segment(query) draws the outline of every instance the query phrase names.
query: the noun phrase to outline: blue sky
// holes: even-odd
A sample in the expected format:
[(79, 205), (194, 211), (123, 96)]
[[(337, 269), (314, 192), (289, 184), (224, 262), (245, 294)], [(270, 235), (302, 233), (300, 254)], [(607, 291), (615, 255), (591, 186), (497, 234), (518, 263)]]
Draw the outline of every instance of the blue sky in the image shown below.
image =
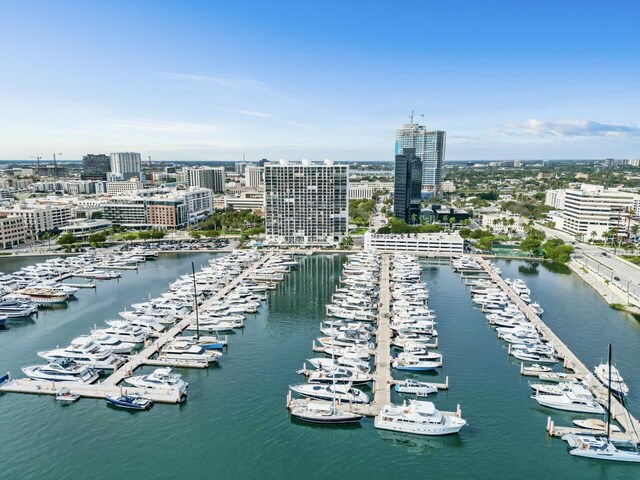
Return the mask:
[(419, 122), (448, 132), (447, 159), (623, 158), (640, 156), (640, 5), (636, 2), (544, 1), (528, 2), (506, 1), (195, 1), (26, 1), (2, 2), (0, 18), (0, 159), (21, 159), (57, 151), (68, 159), (81, 158), (82, 154), (134, 150), (158, 160), (202, 160), (279, 159), (392, 160), (395, 130), (407, 121), (412, 110), (425, 115)]

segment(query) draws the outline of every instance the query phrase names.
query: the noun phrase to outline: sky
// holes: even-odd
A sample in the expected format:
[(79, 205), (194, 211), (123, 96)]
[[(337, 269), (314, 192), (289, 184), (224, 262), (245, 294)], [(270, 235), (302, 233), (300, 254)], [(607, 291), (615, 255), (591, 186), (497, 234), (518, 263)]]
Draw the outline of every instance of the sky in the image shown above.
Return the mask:
[(379, 161), (393, 159), (395, 132), (416, 111), (415, 122), (447, 132), (447, 160), (519, 159), (640, 158), (640, 1), (549, 1), (357, 1), (243, 1), (42, 0), (0, 1), (0, 161), (63, 153), (61, 159), (80, 159), (83, 154), (135, 151), (158, 160), (257, 160), (261, 158), (298, 160)]

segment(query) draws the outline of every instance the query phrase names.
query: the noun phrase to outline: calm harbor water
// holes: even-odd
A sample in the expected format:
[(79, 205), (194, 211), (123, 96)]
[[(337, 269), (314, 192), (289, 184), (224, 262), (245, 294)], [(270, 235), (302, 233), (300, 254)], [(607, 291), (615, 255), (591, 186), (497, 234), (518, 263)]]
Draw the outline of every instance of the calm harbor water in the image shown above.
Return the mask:
[[(551, 413), (558, 423), (569, 424), (572, 417), (538, 407), (518, 369), (479, 312), (472, 308), (469, 294), (457, 274), (446, 264), (425, 264), (424, 277), (431, 291), (430, 305), (438, 313), (440, 343), (445, 365), (440, 374), (419, 377), (441, 381), (449, 374), (451, 390), (432, 396), (441, 410), (454, 410), (458, 402), (469, 424), (458, 437), (426, 438), (376, 431), (370, 418), (355, 428), (334, 428), (293, 423), (284, 408), (288, 385), (303, 380), (294, 373), (311, 354), (311, 344), (339, 275), (343, 256), (302, 257), (300, 268), (288, 275), (258, 314), (248, 316), (244, 332), (229, 336), (230, 347), (217, 368), (181, 371), (189, 384), (189, 399), (181, 406), (157, 405), (149, 412), (132, 413), (110, 409), (100, 400), (83, 399), (71, 406), (57, 405), (51, 397), (8, 394), (0, 396), (1, 455), (0, 478), (77, 479), (135, 478), (139, 480), (203, 476), (219, 478), (426, 478), (529, 478), (638, 479), (639, 470), (633, 465), (608, 464), (570, 457), (563, 441), (546, 437), (546, 417)], [(522, 276), (546, 310), (545, 319), (583, 360), (593, 366), (605, 355), (607, 342), (613, 342), (617, 364), (629, 382), (633, 411), (639, 413), (640, 373), (637, 368), (640, 323), (608, 307), (590, 288), (574, 275), (538, 264), (512, 261), (499, 263), (506, 277)], [(67, 309), (44, 311), (32, 323), (14, 324), (0, 332), (0, 369), (19, 373), (22, 366), (40, 362), (36, 351), (64, 344), (136, 301), (165, 291), (171, 281), (190, 270), (190, 261), (203, 265), (210, 255), (173, 255), (144, 265), (138, 273), (127, 271), (119, 282), (100, 282), (97, 291), (82, 290)], [(0, 259), (0, 270), (11, 270), (10, 259)]]

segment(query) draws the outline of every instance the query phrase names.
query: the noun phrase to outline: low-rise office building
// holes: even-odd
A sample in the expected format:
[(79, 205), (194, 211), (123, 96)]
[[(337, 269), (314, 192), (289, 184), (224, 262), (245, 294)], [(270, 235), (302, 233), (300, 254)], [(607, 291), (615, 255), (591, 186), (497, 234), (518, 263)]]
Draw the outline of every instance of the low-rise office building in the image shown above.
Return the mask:
[(18, 245), (26, 240), (27, 233), (24, 221), (22, 217), (13, 215), (9, 215), (5, 213), (0, 213), (0, 247), (4, 249)]
[(35, 238), (48, 231), (57, 231), (62, 227), (68, 225), (72, 217), (72, 209), (70, 205), (57, 204), (28, 204), (23, 203), (15, 205), (13, 208), (0, 211), (10, 216), (18, 216), (22, 218), (24, 222), (28, 237)]

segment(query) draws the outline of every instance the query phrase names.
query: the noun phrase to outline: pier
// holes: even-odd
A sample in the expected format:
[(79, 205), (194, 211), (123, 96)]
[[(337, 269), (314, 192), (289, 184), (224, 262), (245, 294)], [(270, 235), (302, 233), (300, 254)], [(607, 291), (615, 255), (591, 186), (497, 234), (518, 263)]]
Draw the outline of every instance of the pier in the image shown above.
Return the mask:
[[(0, 384), (0, 393), (20, 393), (54, 395), (62, 388), (67, 388), (72, 392), (86, 398), (98, 398), (103, 399), (109, 395), (136, 394), (142, 395), (158, 403), (180, 403), (183, 398), (178, 389), (172, 388), (152, 389), (118, 386), (121, 381), (132, 375), (135, 370), (143, 365), (188, 367), (193, 368), (205, 368), (209, 365), (205, 362), (197, 362), (181, 360), (150, 358), (161, 351), (163, 346), (180, 335), (191, 323), (195, 322), (195, 310), (168, 330), (162, 333), (141, 351), (129, 357), (127, 362), (102, 382), (94, 384), (88, 384), (77, 382), (55, 382), (36, 380), (28, 378), (13, 379), (9, 376), (6, 382)], [(247, 268), (213, 296), (205, 301), (199, 308), (205, 309), (226, 295), (237, 286), (254, 271), (262, 266), (274, 254), (266, 254)]]
[[(477, 255), (473, 258), (481, 265), (490, 277), (492, 281), (506, 293), (511, 301), (521, 310), (538, 331), (550, 344), (555, 350), (560, 358), (564, 359), (564, 367), (572, 371), (578, 376), (588, 381), (588, 386), (597, 401), (606, 408), (607, 402), (607, 388), (598, 381), (588, 368), (562, 341), (520, 297), (489, 265), (485, 259)], [(616, 437), (640, 444), (640, 424), (616, 397), (611, 396), (611, 417), (617, 421), (625, 432), (616, 434)], [(547, 430), (550, 435), (560, 437), (569, 433), (584, 433), (583, 429), (572, 427), (558, 427), (549, 419), (547, 426)]]

